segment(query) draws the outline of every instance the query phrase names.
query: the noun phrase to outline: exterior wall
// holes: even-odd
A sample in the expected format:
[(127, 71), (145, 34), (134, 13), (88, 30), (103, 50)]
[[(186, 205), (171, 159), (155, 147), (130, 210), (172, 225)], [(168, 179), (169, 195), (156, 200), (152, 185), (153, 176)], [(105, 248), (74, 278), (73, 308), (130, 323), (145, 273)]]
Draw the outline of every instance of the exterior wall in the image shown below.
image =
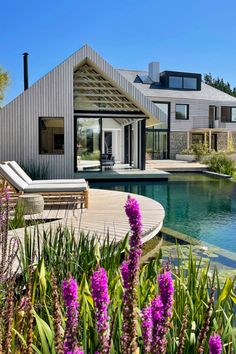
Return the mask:
[[(88, 46), (85, 46), (78, 51), (61, 64), (54, 69), (11, 102), (0, 110), (0, 161), (13, 159), (26, 165), (33, 163), (39, 165), (46, 164), (48, 167), (48, 178), (72, 178), (74, 175), (74, 123), (73, 100), (73, 71), (75, 67), (86, 62), (91, 63), (100, 73), (106, 77), (122, 92), (129, 98), (146, 114), (155, 122), (159, 114), (159, 109), (133, 85), (128, 81), (115, 69)], [(39, 117), (64, 117), (64, 155), (39, 155)]]
[[(188, 99), (168, 99), (168, 97), (164, 98), (158, 99), (158, 97), (151, 97), (151, 101), (166, 102), (171, 102), (170, 115), (170, 131), (189, 131), (195, 128), (209, 128), (209, 106), (212, 105), (217, 106), (217, 116), (219, 119), (214, 122), (216, 128), (225, 128), (231, 131), (236, 131), (236, 123), (225, 123), (221, 122), (220, 117), (220, 106), (236, 106), (234, 101), (230, 102), (206, 100)], [(189, 104), (189, 120), (175, 120), (175, 104)]]
[(176, 154), (181, 153), (182, 150), (187, 148), (187, 132), (170, 132), (170, 159), (174, 159), (176, 158)]

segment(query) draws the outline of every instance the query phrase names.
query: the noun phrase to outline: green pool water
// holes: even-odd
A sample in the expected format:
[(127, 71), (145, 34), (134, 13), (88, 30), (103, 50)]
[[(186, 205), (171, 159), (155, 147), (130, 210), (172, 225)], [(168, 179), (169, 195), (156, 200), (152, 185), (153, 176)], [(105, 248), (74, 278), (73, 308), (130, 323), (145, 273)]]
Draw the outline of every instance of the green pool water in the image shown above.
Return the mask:
[(170, 228), (195, 238), (215, 245), (236, 253), (236, 183), (224, 179), (212, 178), (200, 173), (181, 173), (179, 174), (172, 174), (169, 181), (148, 181), (116, 182), (107, 182), (91, 183), (92, 188), (99, 188), (116, 190), (139, 194), (152, 198), (161, 203), (165, 209), (166, 217), (165, 215), (164, 225)]

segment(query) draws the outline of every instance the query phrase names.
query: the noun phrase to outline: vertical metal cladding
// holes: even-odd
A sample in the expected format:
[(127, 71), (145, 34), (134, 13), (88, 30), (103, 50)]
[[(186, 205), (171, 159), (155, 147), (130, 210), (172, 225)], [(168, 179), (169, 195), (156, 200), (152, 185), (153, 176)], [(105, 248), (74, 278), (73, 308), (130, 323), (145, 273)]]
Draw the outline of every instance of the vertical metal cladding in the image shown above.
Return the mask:
[[(49, 178), (71, 178), (74, 174), (74, 168), (73, 164), (74, 156), (74, 124), (73, 101), (73, 73), (74, 67), (80, 65), (83, 61), (87, 59), (104, 75), (110, 80), (142, 110), (148, 115), (158, 118), (159, 110), (154, 104), (129, 82), (116, 70), (87, 45), (86, 45), (79, 50), (47, 74), (7, 105), (0, 110), (0, 161), (7, 160), (14, 160), (28, 164), (32, 162), (36, 164), (48, 164)], [(39, 155), (39, 117), (64, 117), (64, 149), (64, 155)]]

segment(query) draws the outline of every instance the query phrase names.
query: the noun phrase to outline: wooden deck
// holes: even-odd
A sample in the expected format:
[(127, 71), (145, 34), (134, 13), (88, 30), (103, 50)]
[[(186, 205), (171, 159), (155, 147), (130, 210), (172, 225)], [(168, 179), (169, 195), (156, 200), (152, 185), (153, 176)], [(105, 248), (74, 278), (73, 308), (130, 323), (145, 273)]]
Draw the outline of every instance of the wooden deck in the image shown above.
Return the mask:
[(207, 170), (208, 166), (199, 162), (191, 162), (176, 160), (150, 160), (146, 162), (146, 171), (152, 170), (153, 171), (155, 169), (159, 171), (168, 172), (201, 172)]
[[(126, 234), (129, 230), (129, 224), (123, 208), (129, 194), (122, 192), (94, 189), (89, 190), (89, 209), (75, 209), (74, 204), (62, 205), (46, 206), (44, 212), (33, 216), (34, 219), (42, 220), (42, 219), (50, 221), (39, 225), (38, 227), (40, 231), (50, 228), (56, 228), (60, 225), (65, 225), (74, 230), (76, 236), (79, 237), (80, 231), (89, 232), (91, 235), (96, 234), (103, 239), (109, 230), (110, 240), (120, 241)], [(146, 197), (137, 195), (133, 195), (139, 202), (141, 207), (143, 224), (143, 242), (145, 242), (158, 233), (162, 226), (164, 217), (164, 209), (158, 202)], [(24, 230), (23, 228), (11, 231), (10, 230), (9, 235), (17, 235), (22, 239), (24, 235)], [(27, 216), (26, 218), (32, 218), (32, 216)]]

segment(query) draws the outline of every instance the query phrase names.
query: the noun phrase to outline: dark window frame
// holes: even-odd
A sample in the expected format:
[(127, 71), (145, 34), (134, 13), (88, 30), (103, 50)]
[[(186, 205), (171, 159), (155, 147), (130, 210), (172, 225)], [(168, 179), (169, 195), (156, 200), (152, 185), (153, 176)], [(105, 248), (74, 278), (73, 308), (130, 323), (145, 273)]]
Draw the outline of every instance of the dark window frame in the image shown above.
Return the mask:
[[(178, 120), (185, 121), (189, 120), (189, 104), (182, 104), (176, 103), (175, 106), (175, 120)], [(176, 107), (178, 106), (187, 106), (187, 118), (177, 118), (176, 111)]]
[[(169, 88), (172, 89), (183, 90), (196, 91), (198, 88), (198, 79), (195, 77), (184, 76), (180, 76), (170, 75), (169, 78)], [(192, 79), (196, 80), (196, 87), (194, 88), (189, 88), (185, 87), (185, 84), (184, 83), (185, 79)], [(173, 78), (180, 78), (181, 80), (181, 87), (176, 87), (170, 86), (170, 79)]]
[[(224, 123), (236, 123), (236, 119), (235, 121), (233, 120), (232, 119), (232, 109), (236, 109), (236, 106), (221, 106), (221, 122)], [(227, 108), (231, 111), (230, 112), (229, 120), (222, 120), (222, 108)]]
[[(201, 74), (185, 72), (173, 71), (166, 71), (162, 72), (160, 77), (161, 81), (164, 85), (166, 89), (176, 90), (191, 91), (201, 91), (201, 82), (202, 78)], [(174, 88), (170, 87), (170, 77), (177, 77), (182, 78), (182, 87), (178, 88)], [(196, 87), (195, 89), (191, 88), (185, 88), (184, 85), (184, 78), (191, 78), (196, 79)]]
[(168, 115), (167, 128), (163, 128), (161, 129), (154, 126), (150, 127), (146, 127), (145, 132), (147, 132), (148, 131), (153, 133), (154, 135), (154, 132), (167, 132), (167, 159), (171, 158), (170, 157), (170, 139), (171, 121), (171, 102), (169, 101), (161, 101), (157, 100), (159, 101), (152, 101), (153, 103), (166, 104), (168, 105)]
[[(44, 116), (39, 116), (38, 119), (38, 139), (39, 155), (45, 155), (50, 156), (48, 155), (57, 156), (61, 156), (65, 155), (65, 132), (64, 117), (60, 117)], [(62, 119), (63, 121), (63, 127), (64, 143), (63, 152), (59, 153), (43, 153), (42, 150), (42, 145), (41, 128), (41, 120), (43, 119), (50, 119), (48, 120)]]

